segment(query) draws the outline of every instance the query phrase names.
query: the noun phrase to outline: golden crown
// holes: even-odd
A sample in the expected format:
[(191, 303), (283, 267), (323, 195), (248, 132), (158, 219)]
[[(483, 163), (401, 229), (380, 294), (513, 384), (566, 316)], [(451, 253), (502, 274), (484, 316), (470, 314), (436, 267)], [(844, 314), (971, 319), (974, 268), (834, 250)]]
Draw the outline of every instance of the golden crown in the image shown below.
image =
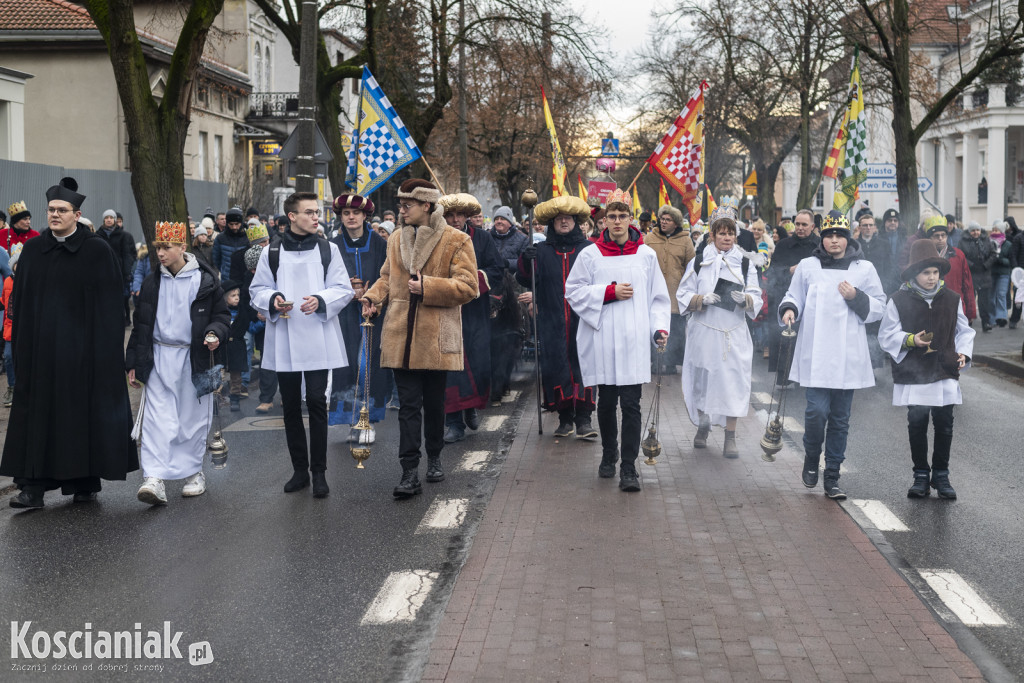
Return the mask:
[(711, 224), (722, 218), (728, 218), (736, 221), (738, 214), (738, 203), (735, 197), (728, 195), (724, 195), (720, 197), (717, 207), (712, 212), (709, 218)]
[(156, 222), (154, 243), (179, 244), (187, 244), (187, 226), (181, 222)]
[(948, 222), (944, 215), (940, 214), (933, 215), (926, 219), (924, 223), (924, 230), (927, 232), (932, 228), (937, 226), (948, 227)]
[(24, 201), (19, 201), (11, 204), (8, 208), (8, 216), (12, 217), (20, 213), (28, 212), (28, 207)]
[(850, 226), (849, 221), (845, 215), (833, 216), (829, 215), (824, 218), (821, 227), (821, 232), (828, 230), (841, 230), (850, 231)]
[(622, 189), (616, 188), (607, 197), (605, 203), (605, 207), (615, 202), (624, 204), (628, 206), (632, 206), (632, 198), (630, 194)]
[(261, 223), (261, 224), (254, 225), (246, 228), (246, 233), (250, 242), (254, 243), (260, 241), (269, 237), (268, 229), (266, 225)]

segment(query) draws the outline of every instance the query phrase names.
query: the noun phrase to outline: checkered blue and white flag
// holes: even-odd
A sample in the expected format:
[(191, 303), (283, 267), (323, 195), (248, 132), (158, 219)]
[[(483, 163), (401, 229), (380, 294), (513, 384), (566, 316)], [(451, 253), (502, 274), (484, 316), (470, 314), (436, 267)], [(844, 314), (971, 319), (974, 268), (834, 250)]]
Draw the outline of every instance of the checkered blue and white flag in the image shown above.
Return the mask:
[(353, 133), (353, 142), (349, 150), (346, 183), (360, 195), (369, 195), (399, 170), (422, 156), (421, 152), (392, 105), (366, 66), (363, 70), (358, 126)]

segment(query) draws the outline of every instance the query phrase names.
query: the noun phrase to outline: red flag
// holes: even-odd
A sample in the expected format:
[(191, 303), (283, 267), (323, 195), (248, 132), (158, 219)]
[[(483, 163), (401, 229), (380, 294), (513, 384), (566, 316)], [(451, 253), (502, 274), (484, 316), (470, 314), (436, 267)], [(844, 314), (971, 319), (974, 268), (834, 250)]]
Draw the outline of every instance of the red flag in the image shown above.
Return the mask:
[(683, 109), (648, 160), (652, 172), (657, 171), (665, 181), (681, 194), (690, 216), (691, 223), (696, 223), (701, 214), (701, 187), (704, 183), (704, 90), (709, 86), (703, 81)]

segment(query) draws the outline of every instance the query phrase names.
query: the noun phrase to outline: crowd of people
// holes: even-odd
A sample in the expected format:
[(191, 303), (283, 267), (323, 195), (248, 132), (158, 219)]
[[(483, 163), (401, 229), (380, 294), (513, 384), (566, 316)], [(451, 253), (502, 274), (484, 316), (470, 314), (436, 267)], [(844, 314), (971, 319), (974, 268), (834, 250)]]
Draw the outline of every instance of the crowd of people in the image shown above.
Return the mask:
[[(723, 429), (722, 456), (740, 457), (735, 425), (749, 410), (753, 360), (761, 356), (774, 372), (788, 350), (793, 354), (788, 377), (806, 389), (803, 484), (816, 488), (824, 454), (823, 491), (831, 499), (846, 497), (839, 485), (854, 391), (872, 385), (887, 356), (894, 380), (893, 405), (906, 406), (914, 481), (907, 496), (957, 498), (949, 478), (954, 405), (963, 401), (957, 379), (972, 357), (976, 318), (983, 331), (1019, 324), (1021, 303), (1011, 301), (1010, 271), (1024, 260), (1024, 236), (1010, 217), (987, 232), (971, 222), (962, 230), (952, 217), (926, 212), (911, 232), (890, 209), (878, 221), (865, 209), (852, 221), (834, 211), (823, 217), (805, 209), (774, 227), (757, 218), (743, 224), (730, 197), (694, 226), (673, 206), (635, 218), (628, 190), (615, 189), (600, 208), (568, 195), (542, 201), (528, 219), (500, 206), (488, 225), (479, 201), (467, 193), (445, 195), (428, 180), (407, 180), (398, 188), (398, 211), (376, 215), (372, 199), (348, 192), (333, 200), (334, 224), (325, 224), (316, 194), (298, 192), (286, 198), (281, 216), (263, 216), (255, 208), (206, 213), (198, 223), (159, 222), (151, 247), (134, 244), (116, 210), (105, 211), (98, 229), (83, 221), (78, 183), (67, 177), (47, 191), (47, 228), (38, 234), (24, 202), (15, 202), (0, 222), (0, 265), (10, 420), (0, 468), (20, 488), (12, 507), (43, 508), (45, 491), (59, 488), (77, 502), (94, 501), (103, 479), (121, 480), (142, 467), (138, 500), (155, 506), (168, 503), (166, 481), (183, 480), (182, 496), (197, 497), (207, 490), (203, 464), (212, 416), (221, 404), (240, 412), (254, 381), (259, 389), (258, 414), (270, 411), (279, 392), (292, 473), (282, 489), (325, 498), (329, 424), (349, 425), (348, 442), (371, 445), (388, 408), (398, 409), (400, 478), (392, 496), (401, 501), (422, 493), (419, 462), (425, 450), (427, 483), (445, 480), (442, 449), (480, 427), (482, 412), (502, 402), (525, 347), (533, 350), (542, 373), (542, 406), (559, 417), (555, 438), (601, 439), (600, 477), (618, 477), (621, 491), (638, 492), (642, 388), (656, 373), (679, 373), (696, 449), (707, 448), (714, 427)], [(127, 386), (143, 389), (133, 418)], [(786, 326), (798, 330), (792, 350), (781, 344)], [(935, 432), (931, 461), (928, 456), (929, 415)]]

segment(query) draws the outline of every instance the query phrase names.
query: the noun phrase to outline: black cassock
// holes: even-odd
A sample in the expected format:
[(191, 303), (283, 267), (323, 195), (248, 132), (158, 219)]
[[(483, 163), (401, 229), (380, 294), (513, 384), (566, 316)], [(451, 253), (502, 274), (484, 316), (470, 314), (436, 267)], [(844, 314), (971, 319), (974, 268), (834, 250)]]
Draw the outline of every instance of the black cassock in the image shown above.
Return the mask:
[(463, 345), (465, 369), (460, 372), (447, 372), (445, 412), (450, 413), (465, 409), (484, 408), (490, 396), (491, 377), (490, 342), (491, 331), (489, 291), (491, 287), (499, 287), (502, 280), (505, 265), (489, 233), (467, 224), (464, 230), (472, 239), (478, 269), (480, 294), (478, 298), (461, 307)]
[[(594, 387), (583, 387), (577, 348), (576, 335), (580, 320), (565, 299), (565, 282), (580, 251), (592, 244), (577, 226), (567, 235), (552, 234), (547, 240), (537, 244), (537, 256), (535, 261), (537, 290), (534, 294), (538, 316), (538, 328), (544, 408), (549, 411), (565, 410), (575, 407), (593, 412), (594, 408)], [(527, 288), (531, 287), (530, 262), (520, 256), (517, 281)]]
[[(367, 366), (365, 358), (361, 365), (360, 351), (362, 339), (362, 304), (355, 298), (341, 311), (339, 318), (349, 366), (333, 370), (332, 389), (332, 408), (329, 418), (329, 424), (355, 424), (362, 402)], [(366, 226), (360, 240), (352, 241), (343, 226), (333, 241), (339, 249), (350, 278), (360, 278), (367, 289), (378, 279), (387, 256), (387, 241)], [(371, 422), (378, 422), (384, 419), (388, 397), (391, 387), (389, 373), (380, 368), (380, 350), (383, 311), (375, 318), (372, 334), (369, 362), (370, 390), (369, 414)]]
[(139, 469), (137, 450), (131, 437), (132, 417), (125, 374), (124, 341), (123, 279), (118, 258), (103, 239), (79, 227), (65, 242), (59, 242), (49, 229), (25, 244), (19, 261), (17, 285), (13, 291), (13, 353), (17, 381), (0, 469), (0, 474), (14, 477), (16, 483), (64, 489), (65, 494), (98, 489), (98, 479), (125, 480), (127, 473)]

